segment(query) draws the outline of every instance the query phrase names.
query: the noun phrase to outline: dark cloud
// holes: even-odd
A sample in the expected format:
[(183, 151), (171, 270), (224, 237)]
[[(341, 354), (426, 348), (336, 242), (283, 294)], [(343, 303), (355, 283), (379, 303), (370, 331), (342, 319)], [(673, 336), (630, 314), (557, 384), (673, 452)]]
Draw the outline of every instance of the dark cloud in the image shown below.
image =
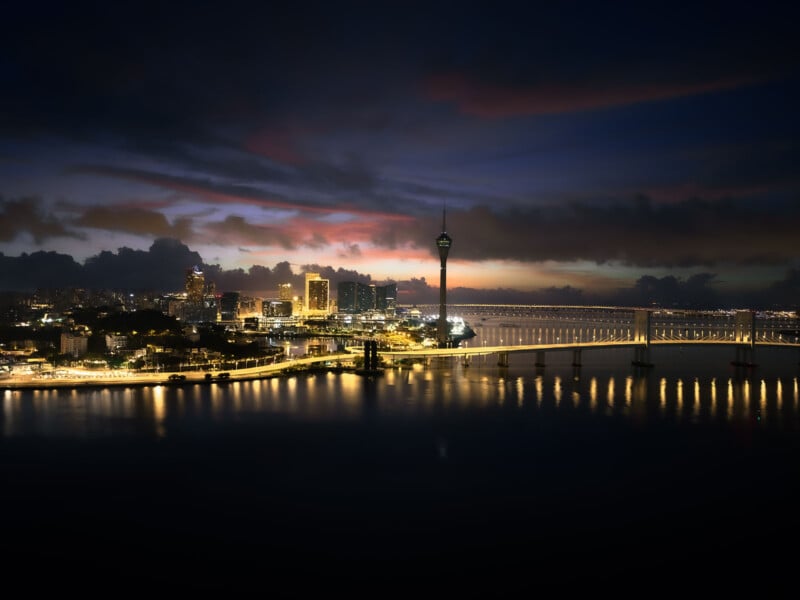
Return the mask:
[[(796, 240), (800, 226), (800, 205), (784, 206), (775, 211), (772, 205), (728, 200), (712, 202), (695, 199), (677, 203), (656, 205), (643, 195), (629, 201), (607, 204), (573, 203), (569, 205), (501, 211), (484, 205), (461, 211), (449, 210), (447, 216), (448, 229), (455, 233), (451, 257), (460, 261), (517, 260), (528, 262), (557, 261), (589, 261), (599, 264), (615, 261), (627, 265), (646, 267), (696, 267), (729, 263), (774, 265), (788, 263), (797, 257)], [(436, 226), (430, 220), (415, 227), (394, 230), (386, 245), (397, 244), (398, 235), (420, 247), (430, 247), (435, 254), (431, 241)]]
[(24, 253), (16, 257), (8, 257), (0, 253), (0, 289), (11, 291), (32, 291), (38, 288), (52, 288), (76, 286), (82, 287), (88, 283), (82, 266), (74, 260), (71, 256), (54, 252), (46, 252), (40, 251), (29, 254)]
[(192, 240), (194, 236), (191, 219), (179, 218), (172, 223), (169, 222), (163, 213), (142, 208), (118, 206), (119, 207), (91, 207), (86, 209), (84, 213), (73, 221), (73, 225), (157, 238), (170, 237), (187, 241)]
[(430, 78), (425, 85), (426, 90), (432, 100), (453, 103), (465, 114), (489, 118), (504, 118), (508, 117), (565, 113), (620, 106), (729, 89), (755, 83), (755, 79), (738, 78), (700, 81), (688, 83), (663, 82), (659, 84), (641, 81), (617, 83), (609, 82), (583, 81), (579, 84), (550, 84), (515, 87), (472, 80), (460, 74), (448, 74)]
[(128, 248), (120, 248), (116, 253), (104, 251), (86, 260), (83, 269), (83, 278), (87, 285), (97, 288), (128, 290), (174, 291), (183, 289), (186, 270), (202, 263), (202, 259), (198, 253), (190, 250), (186, 245), (175, 239), (164, 238), (155, 240), (147, 251), (135, 250)]
[(716, 276), (708, 273), (694, 274), (686, 280), (672, 276), (667, 276), (660, 278), (649, 276), (644, 276), (638, 279), (632, 289), (621, 291), (618, 298), (626, 304), (634, 304), (640, 306), (678, 307), (683, 308), (712, 308), (720, 306), (720, 294), (711, 287)]
[(27, 197), (14, 200), (7, 200), (0, 196), (0, 241), (13, 241), (21, 235), (29, 234), (37, 246), (53, 238), (65, 238), (84, 239), (82, 235), (65, 227), (55, 216), (46, 213), (39, 198), (33, 197)]

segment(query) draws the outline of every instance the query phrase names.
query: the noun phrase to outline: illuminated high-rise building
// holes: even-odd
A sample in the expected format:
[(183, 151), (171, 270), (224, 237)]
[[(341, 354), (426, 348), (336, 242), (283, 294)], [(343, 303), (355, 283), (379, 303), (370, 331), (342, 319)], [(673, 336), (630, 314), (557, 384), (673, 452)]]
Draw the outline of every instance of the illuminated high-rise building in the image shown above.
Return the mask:
[(291, 301), (293, 296), (292, 293), (292, 283), (282, 283), (278, 285), (279, 296), (279, 300), (284, 301)]
[(205, 289), (205, 282), (204, 275), (199, 266), (196, 265), (187, 270), (185, 281), (185, 290), (187, 297), (187, 301), (192, 302), (202, 302), (203, 300)]
[(319, 273), (305, 273), (305, 312), (310, 315), (327, 315), (329, 307), (329, 280), (320, 277)]
[(442, 231), (436, 239), (436, 243), (440, 259), (440, 294), (439, 317), (437, 331), (437, 340), (440, 346), (445, 347), (448, 342), (448, 331), (446, 301), (446, 266), (449, 250), (452, 244), (452, 239), (446, 232), (446, 209), (443, 209)]

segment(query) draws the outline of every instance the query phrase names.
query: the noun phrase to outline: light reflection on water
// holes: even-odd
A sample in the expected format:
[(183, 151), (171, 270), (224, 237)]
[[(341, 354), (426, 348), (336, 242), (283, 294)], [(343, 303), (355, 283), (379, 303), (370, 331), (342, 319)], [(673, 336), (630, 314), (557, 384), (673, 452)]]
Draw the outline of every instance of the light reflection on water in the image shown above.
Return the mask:
[(312, 374), (252, 381), (202, 385), (66, 390), (4, 390), (2, 402), (2, 432), (5, 437), (32, 435), (66, 437), (133, 435), (160, 437), (208, 429), (214, 425), (274, 417), (302, 420), (351, 421), (365, 418), (430, 420), (471, 412), (502, 410), (522, 418), (616, 417), (655, 427), (665, 423), (684, 425), (730, 423), (798, 430), (798, 375), (789, 362), (781, 367), (786, 373), (777, 374), (769, 370), (731, 371), (718, 354), (712, 369), (696, 355), (687, 359), (703, 366), (692, 370), (681, 364), (637, 371), (623, 360), (603, 360), (594, 368), (589, 360), (578, 370), (555, 358), (543, 370), (518, 361), (505, 368), (490, 364), (468, 367), (456, 360), (389, 370), (375, 380), (348, 373)]

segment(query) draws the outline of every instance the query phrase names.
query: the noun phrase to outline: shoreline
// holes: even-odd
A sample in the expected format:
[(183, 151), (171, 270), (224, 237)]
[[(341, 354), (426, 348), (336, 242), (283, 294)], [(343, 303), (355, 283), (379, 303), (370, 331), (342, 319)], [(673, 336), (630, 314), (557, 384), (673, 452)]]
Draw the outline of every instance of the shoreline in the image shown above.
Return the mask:
[[(204, 385), (219, 384), (223, 385), (234, 382), (260, 380), (289, 376), (302, 373), (335, 372), (357, 372), (356, 366), (328, 365), (318, 365), (320, 358), (314, 359), (301, 359), (273, 365), (226, 371), (190, 371), (186, 372), (170, 371), (157, 374), (139, 374), (130, 376), (89, 378), (85, 380), (67, 379), (28, 379), (14, 382), (14, 377), (0, 379), (0, 391), (37, 390), (61, 390), (115, 387), (113, 388), (160, 386), (176, 387), (200, 384)], [(354, 358), (352, 354), (324, 357), (331, 361)], [(170, 380), (172, 375), (183, 375), (186, 379)], [(220, 377), (224, 372), (228, 375)]]

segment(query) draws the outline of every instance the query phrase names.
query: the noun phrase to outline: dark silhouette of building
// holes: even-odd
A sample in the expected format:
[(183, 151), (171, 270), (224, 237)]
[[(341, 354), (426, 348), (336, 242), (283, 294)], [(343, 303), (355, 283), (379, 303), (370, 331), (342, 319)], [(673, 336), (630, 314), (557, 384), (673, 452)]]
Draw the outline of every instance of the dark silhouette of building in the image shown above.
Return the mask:
[(452, 239), (446, 232), (446, 207), (443, 211), (442, 231), (436, 239), (437, 246), (440, 258), (440, 297), (439, 316), (437, 332), (437, 338), (440, 346), (446, 346), (448, 341), (447, 311), (446, 308), (446, 263), (449, 251), (452, 244)]
[(393, 283), (382, 286), (376, 286), (376, 309), (388, 313), (394, 313), (396, 309), (397, 289), (396, 284)]
[(338, 284), (337, 289), (338, 310), (343, 313), (356, 314), (376, 309), (385, 312), (394, 312), (396, 305), (397, 288), (395, 283), (382, 286), (377, 286), (373, 284), (364, 284), (352, 281), (345, 281)]
[(222, 294), (220, 301), (220, 320), (226, 322), (235, 322), (238, 318), (239, 314), (240, 296), (239, 292), (226, 292)]

